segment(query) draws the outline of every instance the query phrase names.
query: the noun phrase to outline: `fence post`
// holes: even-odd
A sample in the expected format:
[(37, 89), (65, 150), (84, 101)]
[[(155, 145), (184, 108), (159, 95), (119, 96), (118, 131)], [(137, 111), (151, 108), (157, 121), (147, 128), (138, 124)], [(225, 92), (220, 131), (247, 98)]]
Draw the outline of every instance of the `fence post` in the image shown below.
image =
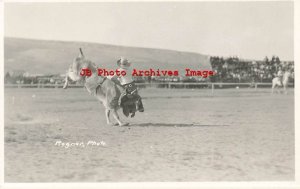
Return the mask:
[(212, 95), (214, 92), (214, 83), (210, 83), (212, 84), (211, 89), (212, 87)]
[(259, 84), (255, 83), (255, 92), (257, 89), (257, 85)]

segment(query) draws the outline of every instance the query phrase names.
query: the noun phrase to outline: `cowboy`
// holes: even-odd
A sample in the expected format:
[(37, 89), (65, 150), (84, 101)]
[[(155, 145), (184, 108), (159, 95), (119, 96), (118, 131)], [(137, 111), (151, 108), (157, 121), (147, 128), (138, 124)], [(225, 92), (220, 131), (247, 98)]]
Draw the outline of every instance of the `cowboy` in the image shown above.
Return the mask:
[[(132, 71), (130, 65), (131, 67), (131, 63), (126, 59), (122, 57), (117, 62), (118, 67), (120, 68), (116, 69), (120, 72), (125, 71), (126, 73), (125, 75), (119, 74), (120, 75), (115, 74), (112, 76), (108, 76), (107, 78), (112, 80), (117, 79), (120, 83), (124, 90), (121, 95), (119, 99), (119, 105), (123, 107), (129, 99), (135, 98), (136, 102), (136, 108), (139, 112), (143, 112), (144, 110), (141, 98), (138, 94), (137, 89), (137, 88), (131, 74)], [(132, 117), (134, 116), (134, 112), (131, 116)]]
[(283, 79), (283, 71), (281, 65), (278, 69), (277, 76), (279, 79), (281, 83), (281, 87), (283, 85), (283, 81), (282, 83)]

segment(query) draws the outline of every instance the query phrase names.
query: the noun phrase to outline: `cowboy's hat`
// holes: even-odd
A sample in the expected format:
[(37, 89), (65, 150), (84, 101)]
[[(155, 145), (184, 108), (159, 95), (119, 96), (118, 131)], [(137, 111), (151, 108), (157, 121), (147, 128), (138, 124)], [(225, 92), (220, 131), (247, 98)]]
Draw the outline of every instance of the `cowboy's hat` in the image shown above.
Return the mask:
[(117, 61), (117, 65), (120, 67), (129, 67), (131, 64), (128, 60), (124, 58), (121, 58)]

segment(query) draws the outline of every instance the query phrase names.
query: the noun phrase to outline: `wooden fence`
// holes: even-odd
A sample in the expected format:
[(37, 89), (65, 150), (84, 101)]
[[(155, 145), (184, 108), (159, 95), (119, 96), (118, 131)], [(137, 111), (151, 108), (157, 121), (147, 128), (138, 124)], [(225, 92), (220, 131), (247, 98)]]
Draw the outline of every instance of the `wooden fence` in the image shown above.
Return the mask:
[[(177, 88), (202, 88), (211, 89), (211, 90), (213, 94), (215, 89), (234, 88), (254, 88), (252, 89), (256, 90), (259, 88), (271, 88), (272, 84), (270, 83), (182, 83), (169, 82), (165, 83), (136, 83), (137, 86), (141, 88), (166, 88), (170, 89)], [(64, 84), (4, 84), (5, 88), (62, 88)], [(82, 88), (83, 86), (84, 85), (70, 84), (67, 86), (70, 88)], [(289, 83), (289, 87), (294, 87), (294, 83)]]

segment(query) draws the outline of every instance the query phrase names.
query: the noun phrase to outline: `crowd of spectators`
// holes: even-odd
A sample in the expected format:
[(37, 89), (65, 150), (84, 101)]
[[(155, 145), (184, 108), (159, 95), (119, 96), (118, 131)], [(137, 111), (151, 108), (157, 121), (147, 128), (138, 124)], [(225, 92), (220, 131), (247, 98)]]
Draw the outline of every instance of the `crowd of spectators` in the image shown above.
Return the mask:
[(273, 56), (269, 61), (268, 57), (261, 61), (255, 61), (241, 60), (236, 57), (223, 58), (223, 57), (214, 56), (210, 58), (212, 69), (217, 73), (211, 79), (211, 81), (216, 82), (271, 82), (273, 78), (277, 76), (278, 71), (280, 68), (284, 71), (290, 71), (292, 76), (291, 81), (292, 83), (294, 80), (294, 61), (280, 61), (279, 57)]

